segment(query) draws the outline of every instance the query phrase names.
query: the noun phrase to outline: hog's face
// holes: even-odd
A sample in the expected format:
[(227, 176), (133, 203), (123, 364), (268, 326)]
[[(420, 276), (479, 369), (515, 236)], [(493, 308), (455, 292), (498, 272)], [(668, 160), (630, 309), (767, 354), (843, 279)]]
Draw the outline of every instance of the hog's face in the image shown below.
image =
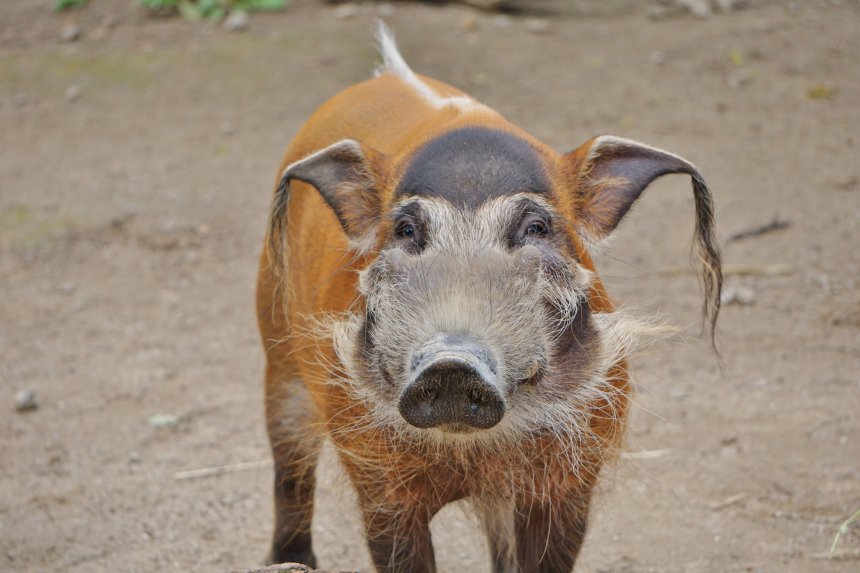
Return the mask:
[(366, 299), (366, 323), (357, 344), (363, 379), (377, 381), (386, 400), (397, 404), (400, 413), (411, 426), (461, 432), (494, 427), (516, 403), (516, 393), (521, 387), (547, 384), (568, 352), (586, 354), (590, 336), (586, 295), (590, 273), (576, 262), (566, 245), (565, 237), (555, 233), (559, 215), (543, 197), (525, 192), (494, 198), (472, 209), (456, 205), (441, 197), (407, 197), (392, 212), (390, 237), (377, 260), (361, 274), (361, 290)]
[(618, 138), (597, 138), (561, 157), (511, 132), (475, 127), (446, 132), (421, 146), (398, 165), (356, 141), (345, 140), (287, 168), (275, 199), (270, 236), (275, 261), (280, 260), (290, 178), (314, 184), (335, 212), (355, 249), (378, 254), (359, 276), (363, 313), (350, 321), (351, 327), (336, 337), (336, 345), (354, 388), (359, 388), (378, 417), (414, 429), (452, 435), (514, 427), (555, 426), (577, 414), (570, 405), (587, 401), (609, 368), (621, 358), (605, 327), (606, 319), (591, 311), (593, 273), (580, 263), (584, 240), (600, 240), (612, 231), (644, 188), (662, 173), (683, 172), (693, 176), (697, 211), (697, 247), (705, 268), (712, 320), (719, 300), (719, 257), (714, 244), (710, 194), (693, 166), (675, 156)]

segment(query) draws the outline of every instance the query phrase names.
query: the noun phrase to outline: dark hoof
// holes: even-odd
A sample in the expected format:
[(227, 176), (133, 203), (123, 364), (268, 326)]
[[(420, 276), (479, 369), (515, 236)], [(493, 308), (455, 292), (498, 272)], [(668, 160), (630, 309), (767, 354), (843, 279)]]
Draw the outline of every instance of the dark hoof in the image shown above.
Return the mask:
[(312, 569), (316, 569), (316, 558), (312, 550), (297, 551), (286, 548), (272, 551), (266, 562), (269, 565), (287, 563), (297, 563), (305, 565)]

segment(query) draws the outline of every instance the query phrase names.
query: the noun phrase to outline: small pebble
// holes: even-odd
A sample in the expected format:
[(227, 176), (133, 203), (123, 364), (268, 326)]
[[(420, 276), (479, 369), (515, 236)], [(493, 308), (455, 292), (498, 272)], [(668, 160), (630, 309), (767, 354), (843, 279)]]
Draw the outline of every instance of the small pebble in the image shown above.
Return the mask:
[(75, 42), (80, 38), (81, 34), (81, 30), (79, 26), (73, 22), (70, 21), (65, 23), (62, 27), (60, 37), (62, 41), (67, 42)]
[(661, 20), (666, 18), (670, 15), (670, 11), (667, 7), (658, 5), (654, 5), (648, 8), (647, 15), (648, 18), (654, 20)]
[(752, 81), (752, 75), (746, 69), (742, 68), (734, 71), (728, 76), (727, 81), (729, 87), (734, 90), (738, 90)]
[(109, 32), (109, 28), (105, 26), (99, 26), (92, 31), (89, 35), (91, 39), (96, 41), (100, 41), (104, 39), (108, 36)]
[(143, 458), (142, 457), (141, 453), (137, 451), (132, 451), (129, 455), (129, 462), (136, 464), (141, 463)]
[(667, 56), (665, 52), (659, 50), (655, 50), (649, 55), (649, 59), (650, 63), (656, 66), (662, 66), (666, 62)]
[(673, 400), (679, 401), (683, 401), (687, 396), (687, 392), (683, 389), (674, 389), (670, 394)]
[(72, 282), (64, 282), (59, 285), (59, 289), (62, 294), (66, 295), (70, 295), (74, 293), (77, 289), (77, 285)]
[(835, 183), (836, 188), (843, 191), (849, 191), (856, 190), (860, 185), (860, 179), (855, 175), (851, 175), (837, 180)]
[(223, 24), (224, 28), (230, 32), (238, 32), (246, 30), (249, 25), (249, 16), (247, 12), (242, 10), (234, 10), (228, 15)]
[(712, 10), (707, 0), (675, 0), (676, 4), (686, 9), (693, 15), (700, 18), (706, 18), (712, 16)]
[(81, 94), (81, 89), (79, 85), (74, 84), (69, 86), (66, 90), (65, 95), (66, 101), (73, 102), (79, 99)]
[(524, 27), (527, 32), (535, 34), (545, 34), (550, 32), (551, 28), (549, 20), (542, 18), (527, 18), (524, 22)]
[(506, 29), (510, 28), (513, 24), (512, 18), (503, 14), (493, 17), (492, 22), (495, 27), (501, 29)]
[(27, 389), (21, 389), (16, 395), (16, 411), (20, 412), (24, 412), (36, 410), (38, 408), (38, 404), (34, 391)]
[(336, 19), (343, 20), (350, 19), (354, 17), (358, 14), (358, 8), (355, 4), (351, 3), (346, 3), (348, 4), (343, 4), (334, 9), (333, 14)]
[(575, 14), (581, 16), (591, 16), (595, 13), (594, 7), (588, 2), (584, 0), (579, 0), (574, 3), (573, 9)]
[(154, 414), (148, 418), (148, 424), (154, 428), (160, 428), (174, 426), (179, 422), (179, 416), (172, 414)]
[(724, 290), (721, 296), (721, 303), (726, 306), (733, 305), (737, 305), (748, 306), (754, 304), (756, 297), (755, 291), (751, 288), (740, 286), (730, 286)]
[(736, 9), (741, 3), (739, 0), (716, 0), (717, 5), (723, 13), (730, 13)]
[(220, 127), (220, 131), (222, 135), (228, 136), (232, 135), (235, 131), (233, 124), (229, 122), (223, 122)]
[(477, 17), (473, 14), (467, 14), (460, 19), (459, 26), (463, 31), (471, 32), (476, 31), (478, 27), (478, 21)]
[(831, 290), (829, 278), (826, 274), (821, 274), (810, 277), (810, 281), (824, 291), (829, 293)]
[(504, 4), (506, 0), (460, 0), (466, 4), (478, 8), (485, 11), (492, 11), (497, 10)]

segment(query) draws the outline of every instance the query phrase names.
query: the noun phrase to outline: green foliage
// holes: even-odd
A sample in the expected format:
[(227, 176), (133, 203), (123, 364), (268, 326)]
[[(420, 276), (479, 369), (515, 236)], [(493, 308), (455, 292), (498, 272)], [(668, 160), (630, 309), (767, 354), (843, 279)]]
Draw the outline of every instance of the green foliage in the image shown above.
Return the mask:
[(85, 4), (87, 0), (55, 0), (54, 10), (57, 12), (79, 7)]
[[(136, 0), (137, 3), (153, 12), (178, 12), (188, 19), (193, 20), (221, 20), (228, 13), (235, 10), (248, 11), (274, 11), (279, 10), (287, 6), (290, 0)], [(54, 10), (58, 12), (80, 7), (86, 4), (87, 0), (55, 0)]]
[(200, 0), (192, 1), (190, 0), (180, 1), (178, 6), (180, 13), (186, 18), (190, 20), (200, 20), (205, 19), (218, 21), (222, 19), (226, 13), (224, 6), (225, 2), (221, 0)]
[[(253, 11), (272, 11), (282, 9), (288, 4), (289, 0), (136, 0), (139, 4), (155, 12), (177, 11), (189, 20), (220, 20), (229, 12), (234, 10)], [(80, 0), (57, 0), (75, 2)]]
[(169, 10), (176, 9), (179, 3), (179, 0), (137, 0), (138, 3), (148, 9), (155, 11)]
[(262, 11), (274, 11), (284, 8), (287, 4), (289, 0), (234, 0), (232, 3), (233, 8), (248, 11), (253, 11), (257, 10)]

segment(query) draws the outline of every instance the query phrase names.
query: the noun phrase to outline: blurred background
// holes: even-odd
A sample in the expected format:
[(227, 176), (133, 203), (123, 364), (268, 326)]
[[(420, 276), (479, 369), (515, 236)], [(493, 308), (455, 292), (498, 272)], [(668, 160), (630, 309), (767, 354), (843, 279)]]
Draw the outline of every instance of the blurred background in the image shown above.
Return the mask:
[[(652, 347), (632, 362), (639, 389), (625, 455), (605, 470), (578, 570), (593, 573), (670, 572), (856, 572), (860, 566), (860, 527), (846, 527), (832, 559), (827, 557), (838, 528), (860, 505), (860, 5), (854, 0), (765, 1), (583, 0), (327, 3), (320, 0), (1, 0), (0, 22), (0, 571), (222, 571), (259, 565), (268, 549), (272, 523), (271, 470), (262, 409), (262, 354), (252, 306), (256, 265), (278, 163), (289, 140), (318, 105), (338, 91), (369, 76), (378, 59), (372, 37), (377, 18), (388, 21), (413, 69), (458, 86), (564, 153), (601, 132), (637, 139), (685, 156), (700, 167), (715, 192), (727, 285), (718, 341), (726, 364), (722, 372), (699, 333), (700, 293), (688, 262), (693, 226), (689, 181), (682, 177), (664, 178), (651, 187), (597, 261), (612, 294), (625, 306), (653, 311), (682, 328), (683, 335)], [(316, 552), (324, 569), (370, 569), (348, 486), (330, 460), (323, 464), (314, 526)], [(488, 571), (488, 557), (475, 520), (454, 505), (432, 523), (440, 571)]]

